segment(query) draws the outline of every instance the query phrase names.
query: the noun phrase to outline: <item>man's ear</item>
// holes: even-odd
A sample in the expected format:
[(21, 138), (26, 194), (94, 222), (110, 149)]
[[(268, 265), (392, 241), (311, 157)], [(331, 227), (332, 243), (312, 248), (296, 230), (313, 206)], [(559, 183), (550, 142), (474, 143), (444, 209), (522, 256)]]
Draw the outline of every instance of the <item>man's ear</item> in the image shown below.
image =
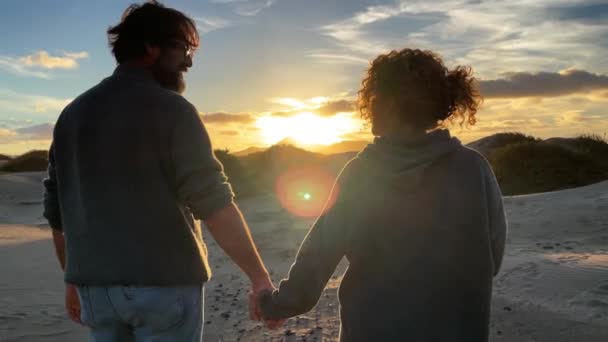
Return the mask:
[(145, 54), (143, 59), (144, 63), (149, 65), (153, 64), (157, 61), (160, 56), (160, 47), (146, 43), (145, 46)]

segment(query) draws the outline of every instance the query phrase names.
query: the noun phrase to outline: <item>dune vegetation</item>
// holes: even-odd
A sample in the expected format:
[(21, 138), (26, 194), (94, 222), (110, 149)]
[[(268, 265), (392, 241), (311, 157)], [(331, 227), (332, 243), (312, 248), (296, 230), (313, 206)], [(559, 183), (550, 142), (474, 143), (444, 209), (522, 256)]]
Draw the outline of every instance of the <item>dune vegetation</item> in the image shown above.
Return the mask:
[(551, 191), (587, 185), (608, 179), (608, 144), (604, 138), (596, 135), (584, 135), (574, 138), (554, 138), (545, 140), (535, 139), (521, 135), (510, 134), (503, 136), (495, 136), (497, 141), (511, 140), (509, 144), (499, 144), (494, 148), (482, 151), (489, 161), (495, 173), (504, 195), (515, 195)]

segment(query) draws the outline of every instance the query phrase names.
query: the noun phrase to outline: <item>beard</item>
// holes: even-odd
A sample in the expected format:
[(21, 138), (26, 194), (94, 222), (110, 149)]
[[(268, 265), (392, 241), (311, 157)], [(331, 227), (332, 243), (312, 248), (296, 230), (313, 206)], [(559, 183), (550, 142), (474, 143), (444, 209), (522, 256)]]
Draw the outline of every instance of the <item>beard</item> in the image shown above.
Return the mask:
[(157, 62), (156, 64), (152, 66), (152, 72), (154, 77), (161, 86), (162, 87), (176, 92), (181, 95), (185, 90), (186, 87), (182, 72), (180, 71), (170, 70), (166, 67)]

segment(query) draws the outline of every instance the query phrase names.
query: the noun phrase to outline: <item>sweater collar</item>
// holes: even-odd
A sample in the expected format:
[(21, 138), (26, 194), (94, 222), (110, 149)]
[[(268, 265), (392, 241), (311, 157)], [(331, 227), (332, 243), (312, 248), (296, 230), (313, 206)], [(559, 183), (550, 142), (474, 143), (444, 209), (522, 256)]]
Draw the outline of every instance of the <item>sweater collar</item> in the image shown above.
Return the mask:
[(131, 79), (148, 83), (152, 83), (160, 86), (153, 76), (150, 71), (143, 67), (131, 65), (119, 64), (115, 69), (113, 73), (113, 77), (123, 77)]

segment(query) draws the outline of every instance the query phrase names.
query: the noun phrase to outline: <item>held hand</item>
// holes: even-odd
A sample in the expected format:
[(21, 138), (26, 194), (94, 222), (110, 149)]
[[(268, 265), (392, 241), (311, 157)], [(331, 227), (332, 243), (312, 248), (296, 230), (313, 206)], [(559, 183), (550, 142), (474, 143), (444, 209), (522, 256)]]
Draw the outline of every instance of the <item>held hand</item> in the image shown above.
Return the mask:
[(278, 328), (282, 327), (286, 320), (287, 319), (272, 320), (264, 319), (262, 310), (261, 309), (261, 299), (264, 294), (272, 293), (274, 287), (271, 289), (265, 289), (258, 292), (256, 296), (253, 291), (249, 293), (250, 309), (250, 313), (254, 312), (253, 314), (257, 319), (255, 320), (263, 320), (266, 327), (272, 330), (278, 329)]
[(70, 284), (66, 284), (65, 305), (69, 318), (73, 321), (81, 325), (84, 325), (80, 319), (81, 313), (81, 308), (79, 299), (77, 291), (75, 286)]
[(252, 280), (252, 288), (249, 294), (249, 308), (250, 318), (253, 320), (259, 321), (263, 319), (262, 318), (261, 311), (259, 307), (258, 298), (263, 291), (274, 291), (274, 287), (270, 278), (267, 276), (256, 280)]
[(287, 319), (282, 319), (278, 320), (264, 320), (264, 323), (266, 327), (272, 330), (275, 330), (282, 327), (284, 324), (286, 320)]

